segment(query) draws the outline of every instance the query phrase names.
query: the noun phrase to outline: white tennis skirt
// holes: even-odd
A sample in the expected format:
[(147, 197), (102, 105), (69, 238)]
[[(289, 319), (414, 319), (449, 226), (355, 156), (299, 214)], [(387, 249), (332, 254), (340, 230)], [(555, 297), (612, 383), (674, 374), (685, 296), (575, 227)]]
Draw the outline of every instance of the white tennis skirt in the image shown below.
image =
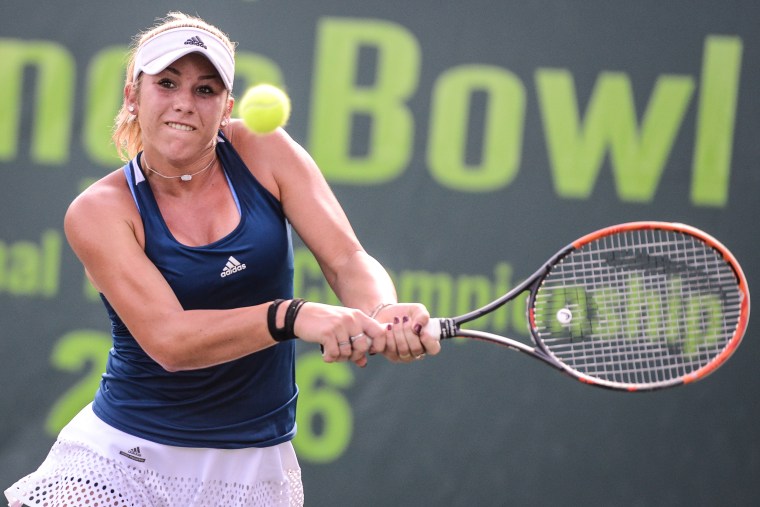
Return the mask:
[(100, 420), (88, 405), (63, 429), (47, 457), (38, 470), (20, 480), (4, 492), (12, 507), (30, 506), (55, 507), (197, 507), (302, 506), (304, 502), (300, 468), (292, 444), (288, 442), (265, 448), (223, 449), (188, 448), (162, 445), (121, 432)]

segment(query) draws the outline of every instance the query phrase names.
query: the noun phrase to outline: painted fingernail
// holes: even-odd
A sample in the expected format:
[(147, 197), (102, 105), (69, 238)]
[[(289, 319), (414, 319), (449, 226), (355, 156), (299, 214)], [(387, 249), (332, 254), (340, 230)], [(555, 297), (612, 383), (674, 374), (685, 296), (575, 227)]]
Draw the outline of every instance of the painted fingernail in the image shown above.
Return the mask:
[(413, 328), (413, 333), (418, 336), (420, 335), (422, 327), (421, 324), (416, 324)]
[(403, 318), (403, 322), (405, 323), (409, 321), (409, 317), (408, 316), (404, 316)]
[(389, 323), (386, 327), (387, 330), (390, 331), (392, 330), (392, 325), (390, 324)]
[(398, 317), (394, 317), (394, 324), (399, 324), (400, 322), (399, 318)]

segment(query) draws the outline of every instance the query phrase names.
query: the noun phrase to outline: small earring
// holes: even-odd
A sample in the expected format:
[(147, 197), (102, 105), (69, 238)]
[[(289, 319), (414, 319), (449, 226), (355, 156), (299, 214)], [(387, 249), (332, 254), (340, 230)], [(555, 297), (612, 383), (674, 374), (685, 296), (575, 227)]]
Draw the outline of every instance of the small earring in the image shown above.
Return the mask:
[(223, 119), (221, 122), (221, 126), (224, 127), (228, 124), (228, 120), (227, 119)]
[(128, 108), (127, 108), (130, 113), (134, 112), (135, 107), (133, 106), (135, 105), (129, 105)]

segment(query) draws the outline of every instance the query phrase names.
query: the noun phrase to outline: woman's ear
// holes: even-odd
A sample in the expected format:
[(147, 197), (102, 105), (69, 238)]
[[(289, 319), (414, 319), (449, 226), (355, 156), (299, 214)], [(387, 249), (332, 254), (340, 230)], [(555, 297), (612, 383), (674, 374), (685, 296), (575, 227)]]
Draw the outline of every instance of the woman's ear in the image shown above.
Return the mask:
[(232, 111), (234, 106), (234, 98), (230, 96), (228, 100), (226, 108), (224, 112), (220, 123), (221, 127), (224, 127), (228, 125), (231, 118)]
[(126, 106), (128, 111), (132, 114), (137, 115), (138, 109), (137, 92), (136, 87), (134, 83), (127, 83), (124, 88), (124, 102)]

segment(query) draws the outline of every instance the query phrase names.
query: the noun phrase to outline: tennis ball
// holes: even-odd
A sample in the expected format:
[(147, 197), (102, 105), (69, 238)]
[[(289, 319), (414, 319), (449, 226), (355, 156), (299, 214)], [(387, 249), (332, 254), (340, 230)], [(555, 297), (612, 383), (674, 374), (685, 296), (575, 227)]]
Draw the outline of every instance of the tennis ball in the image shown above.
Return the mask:
[(248, 89), (244, 94), (240, 102), (239, 115), (247, 127), (256, 134), (267, 134), (286, 124), (289, 118), (291, 107), (290, 100), (286, 93), (276, 86), (268, 84), (259, 84)]

